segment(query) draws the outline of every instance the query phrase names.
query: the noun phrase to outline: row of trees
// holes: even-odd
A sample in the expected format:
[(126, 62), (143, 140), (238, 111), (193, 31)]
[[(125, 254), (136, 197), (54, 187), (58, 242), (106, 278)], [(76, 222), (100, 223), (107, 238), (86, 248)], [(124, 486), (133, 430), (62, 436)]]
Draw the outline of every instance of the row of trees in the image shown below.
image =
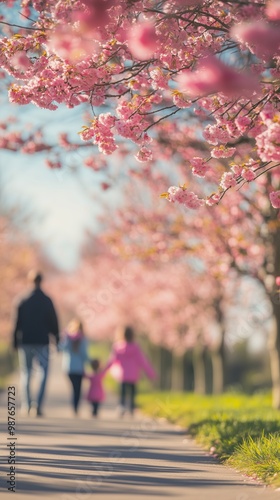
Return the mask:
[[(280, 315), (279, 298), (280, 276), (280, 174), (279, 170), (280, 144), (279, 80), (280, 12), (279, 0), (227, 1), (135, 0), (97, 0), (21, 1), (21, 14), (16, 22), (10, 20), (20, 2), (3, 2), (3, 35), (0, 40), (0, 65), (8, 76), (10, 102), (21, 105), (32, 104), (55, 111), (62, 103), (71, 108), (81, 105), (87, 109), (87, 122), (80, 133), (81, 142), (75, 141), (62, 132), (56, 143), (49, 143), (43, 132), (22, 132), (10, 123), (3, 124), (2, 148), (32, 154), (44, 151), (49, 154), (48, 163), (49, 168), (62, 168), (65, 154), (70, 155), (78, 149), (86, 150), (85, 165), (110, 177), (120, 163), (128, 181), (122, 208), (115, 212), (115, 221), (107, 214), (103, 237), (93, 241), (94, 255), (87, 256), (79, 273), (69, 281), (64, 298), (73, 306), (78, 296), (79, 312), (100, 336), (108, 336), (119, 322), (131, 320), (154, 342), (181, 352), (193, 346), (213, 345), (214, 388), (222, 390), (227, 307), (231, 302), (240, 276), (250, 276), (261, 286), (270, 305), (275, 327), (269, 341), (274, 406), (280, 408)], [(214, 343), (209, 331), (209, 324), (219, 324), (220, 334)], [(110, 181), (102, 185), (110, 197)]]
[[(24, 0), (4, 2), (2, 19), (3, 35), (0, 41), (1, 51), (0, 65), (9, 76), (9, 95), (11, 102), (23, 105), (32, 103), (39, 107), (54, 110), (62, 103), (71, 108), (86, 103), (91, 114), (90, 124), (84, 126), (80, 134), (82, 140), (96, 145), (101, 153), (108, 156), (118, 149), (122, 155), (131, 156), (136, 144), (138, 161), (157, 164), (162, 155), (161, 145), (162, 137), (170, 143), (169, 154), (181, 143), (184, 149), (184, 163), (191, 166), (194, 175), (202, 178), (210, 176), (217, 189), (214, 193), (200, 186), (196, 194), (184, 186), (168, 190), (167, 198), (192, 208), (218, 203), (228, 189), (253, 181), (266, 172), (271, 172), (271, 178), (279, 164), (279, 44), (279, 0), (227, 1), (208, 1), (152, 0), (133, 1), (97, 0), (46, 2)], [(198, 152), (184, 147), (184, 131), (187, 123), (195, 140), (204, 138)], [(27, 153), (49, 148), (38, 134), (22, 146)], [(268, 194), (275, 209), (280, 207), (279, 188), (271, 182)], [(80, 147), (62, 134), (59, 141), (67, 149)], [(2, 142), (2, 147), (13, 147), (14, 136), (9, 146), (9, 137)], [(10, 21), (21, 5), (18, 22)], [(51, 163), (51, 167), (62, 166), (59, 161)], [(169, 161), (165, 148), (163, 159)]]
[[(150, 197), (147, 196), (147, 172), (145, 182), (145, 210), (142, 205), (142, 181), (137, 180), (133, 189), (131, 183), (123, 208), (119, 207), (114, 220), (104, 215), (104, 233), (88, 245), (91, 249), (77, 274), (68, 279), (64, 298), (70, 310), (78, 304), (77, 313), (83, 317), (90, 333), (102, 339), (111, 338), (117, 324), (129, 322), (137, 325), (139, 331), (153, 343), (173, 351), (175, 366), (182, 362), (185, 351), (193, 351), (196, 376), (195, 387), (205, 387), (203, 376), (203, 352), (207, 346), (211, 354), (214, 392), (220, 392), (224, 389), (225, 355), (225, 346), (229, 324), (229, 315), (233, 308), (244, 277), (252, 277), (251, 288), (246, 288), (241, 301), (245, 301), (246, 294), (253, 294), (251, 306), (235, 312), (236, 337), (253, 333), (258, 326), (271, 329), (268, 344), (271, 361), (274, 407), (279, 405), (279, 346), (278, 342), (279, 314), (278, 292), (273, 273), (277, 261), (279, 225), (276, 213), (267, 202), (265, 185), (263, 185), (263, 210), (253, 209), (250, 192), (233, 193), (226, 198), (222, 206), (205, 210), (200, 220), (187, 213), (179, 213), (175, 208), (171, 210), (162, 200), (155, 203), (153, 193), (160, 183), (166, 183), (166, 175), (153, 177), (151, 173), (149, 181)], [(265, 324), (272, 315), (274, 319), (273, 326)], [(254, 306), (257, 310), (255, 317), (250, 308)]]

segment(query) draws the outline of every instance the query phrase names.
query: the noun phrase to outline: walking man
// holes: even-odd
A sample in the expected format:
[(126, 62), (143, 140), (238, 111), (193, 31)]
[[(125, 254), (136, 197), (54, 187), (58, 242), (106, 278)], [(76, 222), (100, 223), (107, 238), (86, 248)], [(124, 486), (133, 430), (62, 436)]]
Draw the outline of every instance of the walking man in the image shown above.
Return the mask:
[[(48, 372), (49, 358), (49, 334), (53, 335), (58, 346), (59, 339), (59, 329), (57, 317), (55, 309), (51, 300), (41, 289), (42, 274), (38, 272), (30, 272), (29, 278), (34, 287), (30, 294), (21, 301), (17, 309), (17, 315), (13, 338), (14, 349), (18, 349), (19, 364), (21, 380), (21, 408), (22, 414), (30, 414), (42, 416), (42, 407), (44, 396)], [(30, 387), (33, 361), (35, 358), (41, 368), (41, 377), (39, 390), (36, 402), (32, 401)]]

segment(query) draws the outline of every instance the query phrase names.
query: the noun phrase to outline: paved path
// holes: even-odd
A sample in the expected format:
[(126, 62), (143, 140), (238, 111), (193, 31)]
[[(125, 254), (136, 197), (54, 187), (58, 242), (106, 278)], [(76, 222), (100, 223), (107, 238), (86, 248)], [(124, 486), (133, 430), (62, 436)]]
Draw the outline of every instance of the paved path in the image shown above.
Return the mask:
[[(58, 354), (54, 359), (48, 386), (45, 413), (43, 418), (21, 417), (18, 413), (16, 428), (16, 480), (16, 493), (7, 492), (8, 454), (6, 416), (6, 392), (2, 393), (0, 414), (1, 420), (1, 446), (2, 450), (0, 495), (1, 500), (16, 499), (54, 498), (64, 500), (94, 499), (95, 500), (156, 499), (233, 500), (280, 500), (280, 493), (256, 484), (228, 467), (219, 464), (186, 436), (184, 431), (164, 422), (158, 422), (139, 414), (132, 420), (127, 416), (121, 420), (117, 418), (115, 407), (112, 403), (104, 405), (98, 420), (93, 420), (85, 400), (79, 418), (73, 416), (68, 404), (69, 394), (68, 382), (60, 372), (60, 359)], [(18, 380), (15, 376), (10, 383), (15, 384), (18, 392)]]

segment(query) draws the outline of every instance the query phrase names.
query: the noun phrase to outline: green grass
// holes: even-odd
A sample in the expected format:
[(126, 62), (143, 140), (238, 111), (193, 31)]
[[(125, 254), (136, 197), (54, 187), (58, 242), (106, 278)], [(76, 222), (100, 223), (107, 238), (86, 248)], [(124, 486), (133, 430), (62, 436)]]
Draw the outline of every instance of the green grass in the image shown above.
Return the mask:
[(250, 396), (239, 394), (229, 393), (218, 396), (202, 396), (191, 394), (158, 393), (153, 395), (147, 394), (139, 395), (138, 402), (143, 411), (155, 417), (163, 417), (186, 428), (192, 436), (215, 456), (248, 474), (260, 478), (266, 483), (280, 485), (280, 412), (271, 408), (271, 396), (267, 394)]
[(2, 340), (0, 342), (0, 391), (4, 389), (6, 387), (7, 381), (8, 376), (11, 374), (14, 369), (14, 368), (16, 357), (12, 351), (10, 346), (6, 341)]
[(280, 487), (280, 432), (266, 436), (265, 434), (255, 440), (250, 436), (240, 445), (236, 449), (234, 454), (228, 459), (228, 463), (238, 469), (262, 480), (262, 481)]

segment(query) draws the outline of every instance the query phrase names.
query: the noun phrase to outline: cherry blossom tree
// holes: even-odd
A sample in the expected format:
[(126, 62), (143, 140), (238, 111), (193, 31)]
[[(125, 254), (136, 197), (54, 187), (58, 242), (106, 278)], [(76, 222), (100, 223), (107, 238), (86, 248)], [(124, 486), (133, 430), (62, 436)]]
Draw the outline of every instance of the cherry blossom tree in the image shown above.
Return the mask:
[[(147, 234), (152, 234), (152, 252), (150, 244), (143, 248), (150, 260), (164, 259), (169, 255), (190, 252), (203, 262), (214, 278), (224, 280), (229, 269), (253, 275), (262, 282), (270, 297), (277, 326), (271, 350), (274, 405), (280, 408), (280, 317), (278, 295), (280, 272), (279, 210), (280, 206), (279, 163), (280, 156), (279, 71), (280, 21), (279, 0), (225, 1), (211, 0), (141, 0), (100, 0), (21, 1), (2, 2), (0, 66), (8, 75), (10, 102), (22, 105), (31, 104), (54, 111), (63, 104), (71, 108), (85, 105), (89, 112), (87, 122), (80, 132), (81, 143), (73, 142), (64, 133), (57, 141), (69, 153), (82, 145), (90, 152), (85, 164), (94, 170), (105, 168), (119, 155), (131, 178), (136, 176), (144, 180), (142, 205), (146, 207), (151, 172), (158, 178), (151, 192), (163, 192), (163, 197), (176, 206), (199, 211), (192, 222), (178, 210), (178, 217), (157, 215), (155, 220), (147, 208), (143, 218), (149, 218)], [(4, 125), (1, 148), (32, 153), (53, 150), (57, 145), (47, 143), (40, 130), (34, 134), (13, 136)], [(165, 185), (163, 172), (167, 163), (174, 167), (173, 177)], [(49, 161), (49, 168), (61, 168), (62, 162), (60, 156)], [(132, 246), (125, 241), (125, 253), (138, 247), (139, 232)], [(141, 209), (131, 209), (129, 217), (133, 222)], [(164, 238), (153, 228), (166, 225)], [(12, 16), (20, 5), (21, 11), (16, 22)], [(130, 165), (133, 157), (140, 163), (138, 168)]]
[(42, 261), (39, 256), (39, 251), (27, 241), (20, 232), (15, 229), (11, 230), (10, 222), (8, 217), (0, 216), (0, 251), (1, 255), (0, 264), (1, 292), (1, 307), (0, 322), (1, 340), (7, 344), (11, 342), (11, 337), (13, 313), (13, 309), (19, 296), (26, 290), (27, 282), (27, 275), (30, 269), (38, 267)]
[[(199, 191), (195, 193), (185, 186), (173, 186), (168, 191), (167, 198), (197, 209), (205, 203), (211, 205), (219, 202), (226, 191), (237, 185), (250, 182), (269, 171), (272, 178), (279, 165), (279, 44), (279, 0), (262, 1), (195, 1), (168, 0), (162, 1), (98, 0), (46, 2), (23, 0), (18, 22), (11, 22), (11, 15), (20, 4), (14, 1), (2, 2), (2, 24), (4, 33), (0, 41), (1, 47), (0, 65), (10, 76), (12, 83), (9, 89), (10, 100), (21, 105), (32, 103), (40, 107), (54, 110), (63, 103), (71, 108), (86, 103), (92, 112), (91, 121), (85, 125), (80, 134), (81, 139), (97, 145), (100, 153), (111, 155), (124, 141), (130, 144), (127, 152), (134, 154), (140, 162), (150, 162), (157, 153), (161, 128), (164, 123), (195, 120), (198, 125), (198, 138), (202, 134), (209, 149), (209, 155), (191, 158), (193, 168), (202, 178), (208, 169), (215, 169), (218, 178), (215, 193), (206, 194)], [(268, 193), (273, 207), (280, 208), (280, 189), (274, 186)], [(227, 159), (222, 170), (218, 170), (215, 159)], [(249, 145), (250, 152), (244, 153), (244, 144)]]
[[(225, 199), (221, 206), (200, 210), (201, 217), (193, 217), (190, 213), (178, 214), (178, 211), (166, 211), (162, 205), (153, 203), (152, 207), (146, 200), (145, 209), (140, 210), (136, 203), (140, 201), (134, 191), (129, 190), (123, 210), (119, 210), (106, 239), (113, 249), (126, 259), (135, 256), (140, 259), (151, 262), (170, 262), (174, 259), (194, 259), (200, 263), (200, 273), (196, 279), (201, 280), (205, 274), (211, 283), (211, 291), (212, 305), (215, 312), (217, 322), (220, 326), (220, 339), (212, 353), (213, 363), (221, 367), (224, 363), (224, 344), (226, 329), (226, 311), (225, 307), (228, 288), (242, 276), (250, 275), (261, 284), (271, 304), (275, 320), (278, 326), (268, 345), (270, 351), (274, 399), (274, 407), (279, 405), (279, 384), (276, 360), (280, 358), (277, 344), (280, 330), (278, 322), (279, 310), (279, 302), (276, 289), (278, 280), (279, 222), (277, 211), (271, 207), (266, 197), (267, 187), (264, 177), (260, 183), (258, 200), (255, 200), (255, 192), (249, 189), (237, 193), (232, 191)], [(167, 181), (150, 173), (150, 188), (152, 192), (159, 184)], [(223, 372), (220, 368), (216, 386), (223, 387)], [(146, 171), (146, 184), (148, 174)]]
[[(207, 277), (203, 280), (198, 278), (196, 274), (186, 262), (170, 263), (141, 261), (137, 259), (124, 260), (111, 252), (103, 246), (96, 252), (88, 255), (74, 275), (60, 278), (62, 283), (54, 283), (53, 295), (61, 295), (58, 290), (64, 289), (63, 297), (64, 307), (76, 312), (83, 320), (89, 336), (95, 340), (112, 341), (118, 326), (129, 323), (134, 325), (139, 335), (149, 340), (152, 345), (165, 348), (172, 353), (172, 367), (165, 366), (165, 371), (171, 369), (172, 377), (172, 388), (183, 389), (183, 355), (188, 351), (193, 352), (195, 391), (205, 392), (205, 379), (203, 353), (205, 349), (214, 347), (215, 340), (208, 326), (215, 321), (215, 312), (212, 306), (213, 285)], [(171, 281), (166, 279), (167, 271), (172, 277)]]

